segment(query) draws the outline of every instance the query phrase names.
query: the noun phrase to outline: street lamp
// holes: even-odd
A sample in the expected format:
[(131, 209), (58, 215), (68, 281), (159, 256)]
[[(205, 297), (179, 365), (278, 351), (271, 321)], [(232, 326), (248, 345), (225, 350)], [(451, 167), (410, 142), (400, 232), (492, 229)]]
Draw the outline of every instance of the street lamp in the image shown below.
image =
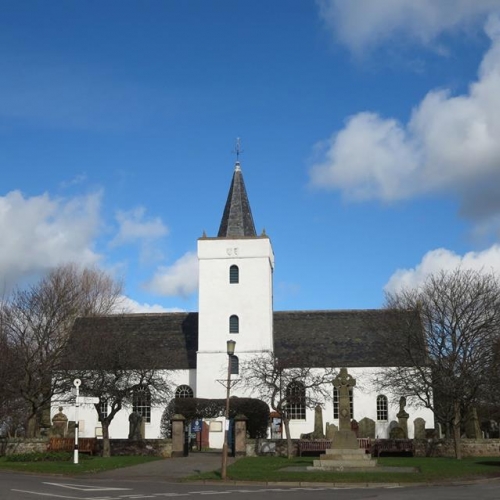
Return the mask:
[(236, 342), (233, 340), (228, 340), (227, 344), (228, 364), (226, 393), (225, 426), (224, 440), (222, 452), (222, 458), (221, 479), (226, 480), (227, 467), (228, 445), (229, 423), (229, 402), (230, 394), (231, 372), (231, 365), (232, 357), (234, 354)]

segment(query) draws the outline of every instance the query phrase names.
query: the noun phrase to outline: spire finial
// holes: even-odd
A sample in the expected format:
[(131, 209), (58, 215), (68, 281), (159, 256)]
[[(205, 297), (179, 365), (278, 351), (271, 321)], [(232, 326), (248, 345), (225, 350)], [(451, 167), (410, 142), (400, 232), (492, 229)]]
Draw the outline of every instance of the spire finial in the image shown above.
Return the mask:
[(239, 158), (242, 153), (243, 153), (243, 149), (241, 147), (241, 140), (238, 136), (236, 139), (235, 149), (232, 151), (235, 153), (236, 157), (236, 164), (239, 164)]

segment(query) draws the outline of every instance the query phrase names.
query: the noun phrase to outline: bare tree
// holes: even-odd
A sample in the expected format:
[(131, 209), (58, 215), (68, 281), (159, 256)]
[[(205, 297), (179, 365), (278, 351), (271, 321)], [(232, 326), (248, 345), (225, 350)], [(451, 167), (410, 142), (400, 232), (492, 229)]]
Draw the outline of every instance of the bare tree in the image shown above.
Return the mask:
[(165, 367), (169, 362), (159, 350), (154, 339), (149, 342), (143, 337), (132, 332), (118, 330), (111, 325), (124, 316), (109, 316), (98, 318), (81, 318), (76, 321), (67, 349), (63, 376), (66, 380), (65, 387), (75, 378), (81, 378), (81, 393), (87, 396), (98, 397), (100, 401), (94, 405), (102, 426), (103, 438), (103, 457), (111, 456), (109, 437), (109, 427), (117, 413), (124, 407), (133, 408), (139, 396), (144, 404), (136, 409), (144, 419), (149, 417), (147, 408), (167, 403), (173, 396), (169, 379)]
[(293, 446), (290, 431), (290, 411), (292, 407), (313, 408), (332, 398), (332, 382), (337, 372), (332, 368), (293, 367), (293, 360), (281, 360), (276, 357), (273, 352), (264, 352), (242, 364), (242, 377), (247, 387), (260, 398), (269, 403), (272, 409), (280, 414), (285, 428), (287, 443), (287, 455), (290, 459), (293, 455)]
[[(443, 271), (429, 276), (422, 286), (412, 289), (407, 289), (387, 296), (387, 308), (393, 313), (389, 315), (393, 324), (387, 330), (393, 332), (387, 343), (388, 349), (393, 349), (392, 356), (399, 361), (399, 366), (381, 371), (378, 378), (378, 388), (390, 390), (398, 396), (412, 396), (418, 399), (424, 406), (433, 410), (437, 420), (450, 425), (453, 429), (456, 457), (461, 459), (460, 440), (463, 410), (477, 403), (482, 388), (487, 382), (493, 362), (493, 347), (498, 337), (500, 322), (500, 280), (496, 274), (459, 269), (449, 272)], [(415, 310), (415, 315), (408, 315), (408, 310)]]
[(46, 421), (50, 401), (53, 395), (63, 388), (58, 376), (61, 359), (74, 321), (78, 316), (104, 314), (111, 312), (121, 294), (121, 285), (104, 272), (96, 269), (82, 269), (71, 263), (54, 269), (38, 282), (28, 288), (15, 290), (10, 297), (2, 305), (0, 312), (2, 328), (7, 342), (16, 359), (20, 373), (16, 380), (11, 380), (6, 389), (12, 397), (20, 397), (28, 407), (27, 436), (32, 437), (37, 434), (40, 424), (51, 425)]

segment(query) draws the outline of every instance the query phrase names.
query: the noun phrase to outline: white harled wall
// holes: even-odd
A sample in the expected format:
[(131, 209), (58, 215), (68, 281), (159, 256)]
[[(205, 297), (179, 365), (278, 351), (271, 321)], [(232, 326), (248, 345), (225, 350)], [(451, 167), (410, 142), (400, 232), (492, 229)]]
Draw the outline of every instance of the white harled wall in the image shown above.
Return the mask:
[[(98, 421), (97, 412), (92, 404), (86, 405), (79, 406), (78, 419), (80, 423), (79, 437), (96, 437), (96, 430), (102, 426)], [(124, 439), (128, 438), (129, 428), (129, 423), (128, 419), (132, 411), (132, 407), (124, 407), (115, 416), (110, 426), (110, 438), (115, 439)], [(195, 379), (195, 370), (177, 370), (175, 371), (165, 371), (165, 379), (169, 384), (173, 395), (176, 389), (180, 385), (189, 385), (195, 392), (196, 388), (193, 383)], [(151, 410), (151, 422), (145, 424), (145, 439), (158, 439), (160, 436), (160, 429), (161, 417), (165, 408), (166, 404), (161, 406), (153, 406)], [(63, 413), (67, 416), (69, 421), (75, 421), (75, 406), (66, 402), (61, 402), (53, 401), (51, 409), (51, 419), (58, 411), (59, 406), (63, 406)], [(81, 394), (85, 394), (85, 381), (82, 379)]]
[[(376, 375), (382, 369), (377, 367), (348, 368), (348, 373), (356, 379), (356, 385), (353, 390), (353, 417), (357, 422), (366, 417), (376, 422), (375, 436), (380, 439), (389, 437), (391, 422), (398, 422), (397, 415), (400, 409), (397, 399), (393, 394), (377, 392), (373, 382)], [(405, 410), (409, 415), (408, 424), (409, 439), (414, 437), (414, 420), (419, 417), (424, 419), (426, 423), (426, 428), (434, 428), (434, 415), (431, 410), (420, 406), (417, 401), (412, 401), (408, 398)], [(314, 428), (314, 409), (307, 409), (306, 414), (306, 420), (291, 420), (290, 427), (292, 438), (300, 438), (301, 434), (313, 432)], [(381, 393), (389, 399), (388, 421), (377, 421), (377, 397)], [(339, 426), (339, 420), (333, 418), (333, 401), (325, 401), (323, 412), (324, 432), (328, 422)], [(330, 391), (333, 395), (333, 384)]]

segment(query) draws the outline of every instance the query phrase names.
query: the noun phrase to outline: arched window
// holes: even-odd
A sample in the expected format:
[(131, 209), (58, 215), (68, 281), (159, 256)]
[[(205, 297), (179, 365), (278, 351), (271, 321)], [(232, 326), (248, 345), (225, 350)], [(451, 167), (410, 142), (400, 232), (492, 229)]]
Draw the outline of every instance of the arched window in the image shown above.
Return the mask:
[[(338, 420), (339, 416), (339, 393), (337, 388), (333, 386), (333, 418)], [(353, 417), (353, 390), (351, 387), (349, 390), (350, 416), (351, 420)]]
[(239, 373), (239, 360), (237, 356), (233, 355), (231, 355), (231, 374), (234, 375), (238, 375)]
[(388, 419), (388, 400), (386, 396), (384, 395), (379, 395), (376, 400), (377, 404), (377, 421), (387, 421)]
[(142, 386), (135, 389), (133, 395), (133, 407), (132, 411), (142, 416), (146, 423), (151, 423), (151, 394), (149, 390), (146, 386)]
[(239, 319), (237, 315), (231, 315), (229, 319), (229, 333), (239, 333)]
[(229, 280), (230, 284), (235, 284), (239, 283), (239, 270), (238, 266), (234, 265), (231, 265), (229, 271)]
[(175, 392), (175, 398), (192, 398), (195, 396), (191, 387), (187, 385), (181, 385), (179, 386), (178, 386)]
[(301, 382), (295, 381), (289, 384), (286, 389), (286, 398), (287, 402), (285, 406), (285, 410), (289, 419), (292, 420), (306, 420), (305, 390), (305, 386)]

